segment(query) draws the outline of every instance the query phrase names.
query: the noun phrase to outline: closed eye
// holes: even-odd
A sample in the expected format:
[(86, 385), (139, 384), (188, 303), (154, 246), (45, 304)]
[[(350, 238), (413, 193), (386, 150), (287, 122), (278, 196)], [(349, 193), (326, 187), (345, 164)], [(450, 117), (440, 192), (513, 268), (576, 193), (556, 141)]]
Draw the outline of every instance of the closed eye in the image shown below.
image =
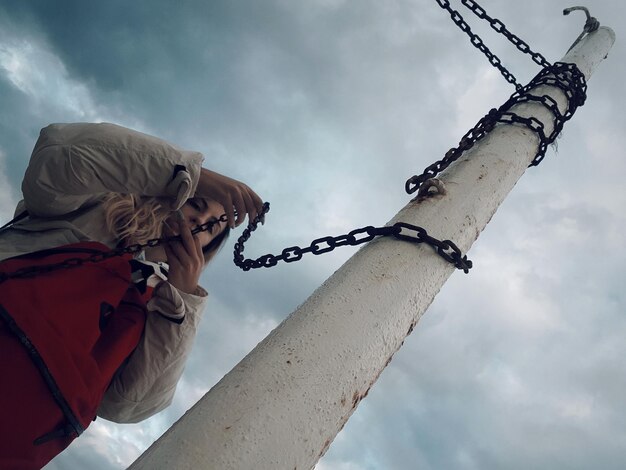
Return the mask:
[(214, 233), (219, 227), (219, 222), (217, 218), (213, 217), (210, 220), (209, 218), (209, 222), (213, 224), (211, 227), (211, 233)]
[(199, 212), (200, 210), (200, 206), (197, 200), (195, 199), (189, 199), (187, 202), (193, 209)]

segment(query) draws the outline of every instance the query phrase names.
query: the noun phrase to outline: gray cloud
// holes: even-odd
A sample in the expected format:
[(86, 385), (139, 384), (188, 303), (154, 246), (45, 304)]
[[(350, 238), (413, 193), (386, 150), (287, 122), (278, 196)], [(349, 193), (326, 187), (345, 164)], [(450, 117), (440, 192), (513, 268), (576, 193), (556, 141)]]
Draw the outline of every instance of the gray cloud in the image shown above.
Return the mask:
[[(11, 41), (26, 40), (34, 47), (30, 77), (39, 72), (55, 80), (34, 81), (32, 94), (20, 89), (0, 66), (0, 143), (13, 200), (38, 130), (51, 121), (105, 119), (137, 127), (205, 153), (207, 166), (245, 180), (273, 204), (265, 226), (250, 240), (246, 253), (256, 256), (364, 225), (385, 223), (409, 198), (402, 192), (405, 179), (441, 157), (488, 108), (499, 105), (513, 90), (497, 76), (433, 2), (310, 2), (305, 6), (290, 2), (161, 2), (63, 2), (28, 1), (1, 8), (0, 55)], [(589, 83), (589, 101), (567, 126), (558, 146), (538, 169), (529, 169), (469, 254), (476, 265), (470, 276), (455, 274), (321, 461), (320, 469), (622, 468), (625, 435), (623, 385), (624, 294), (623, 137), (624, 122), (619, 96), (626, 74), (619, 30), (617, 45)], [(101, 421), (47, 468), (123, 468), (341, 264), (354, 249), (250, 274), (233, 268), (228, 247), (203, 278), (213, 296), (173, 407), (140, 425), (119, 426)], [(485, 3), (485, 7), (551, 60), (559, 59), (581, 29), (584, 16), (561, 17), (567, 2)], [(538, 67), (472, 20), (472, 26), (523, 82), (533, 76)], [(619, 1), (595, 2), (588, 5), (601, 22), (620, 28), (624, 7)]]

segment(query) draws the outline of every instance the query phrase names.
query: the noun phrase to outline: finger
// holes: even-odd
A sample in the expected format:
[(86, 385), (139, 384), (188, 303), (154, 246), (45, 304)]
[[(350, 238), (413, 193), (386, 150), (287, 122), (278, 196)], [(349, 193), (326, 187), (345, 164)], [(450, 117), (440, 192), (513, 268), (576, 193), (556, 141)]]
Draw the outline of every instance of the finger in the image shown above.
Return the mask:
[(246, 207), (246, 211), (248, 215), (249, 224), (250, 223), (254, 220), (257, 215), (258, 212), (256, 207), (249, 192), (247, 192), (247, 191), (243, 193), (243, 199), (245, 203)]
[(236, 220), (235, 222), (236, 226), (240, 225), (245, 219), (247, 212), (246, 204), (242, 195), (241, 191), (237, 188), (233, 195), (234, 196), (233, 201), (237, 214)]
[(194, 238), (195, 244), (195, 253), (196, 259), (200, 260), (204, 265), (204, 258), (203, 247), (199, 238), (199, 237), (195, 236)]
[(259, 195), (250, 189), (249, 195), (250, 197), (250, 203), (253, 207), (253, 208), (250, 214), (250, 222), (255, 220), (263, 214), (263, 200), (259, 196)]
[(263, 206), (263, 201), (261, 197), (255, 192), (251, 189), (249, 188), (248, 187), (250, 195), (257, 212), (257, 214), (262, 212)]
[[(199, 235), (200, 232), (193, 234), (193, 230), (200, 227), (199, 225), (193, 227), (189, 225), (190, 232), (193, 238), (193, 245), (192, 249), (195, 258), (203, 263), (204, 257), (202, 249), (203, 249), (201, 241)], [(211, 229), (208, 233), (212, 233)]]
[[(184, 221), (175, 222), (178, 227), (179, 234), (177, 239), (173, 240), (166, 244), (172, 254), (176, 257), (177, 261), (181, 264), (185, 264), (185, 260), (187, 260), (189, 256), (183, 237), (185, 225)], [(172, 228), (168, 226), (163, 229), (172, 237), (176, 237), (176, 235)]]
[(228, 225), (231, 229), (235, 228), (235, 217), (233, 205), (233, 202), (230, 195), (228, 195), (226, 200), (225, 203), (222, 203), (226, 213), (228, 221)]
[(162, 235), (166, 237), (165, 238), (169, 239), (177, 236), (171, 224), (167, 221), (165, 221), (163, 226)]
[[(263, 211), (264, 204), (263, 200), (259, 197), (257, 193), (252, 190), (251, 188), (247, 187), (247, 193), (250, 199), (250, 203), (254, 208), (249, 210), (249, 221), (251, 222), (257, 218)], [(264, 216), (259, 221), (263, 223)]]
[(196, 252), (195, 242), (197, 237), (194, 236), (191, 232), (191, 228), (188, 222), (184, 218), (180, 212), (179, 219), (180, 234), (183, 248), (188, 256), (194, 256)]
[(178, 256), (173, 249), (171, 244), (168, 243), (163, 245), (167, 258), (167, 262), (170, 268), (170, 269), (183, 266)]
[[(202, 248), (202, 243), (198, 234), (199, 233), (193, 234), (193, 227), (187, 222), (183, 222), (187, 229), (180, 233), (184, 236), (184, 240), (186, 250), (189, 256), (190, 265), (204, 265), (204, 256)], [(183, 234), (188, 234), (188, 236)]]

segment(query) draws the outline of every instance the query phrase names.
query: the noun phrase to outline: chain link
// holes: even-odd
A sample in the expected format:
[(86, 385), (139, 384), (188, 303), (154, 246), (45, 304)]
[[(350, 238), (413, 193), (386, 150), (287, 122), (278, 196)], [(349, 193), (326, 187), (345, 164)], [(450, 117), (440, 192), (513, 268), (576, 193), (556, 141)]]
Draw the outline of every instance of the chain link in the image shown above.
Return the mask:
[(252, 269), (273, 267), (281, 261), (288, 263), (298, 261), (306, 254), (320, 255), (332, 251), (339, 246), (357, 246), (371, 241), (377, 237), (391, 236), (401, 240), (412, 242), (417, 244), (424, 243), (433, 247), (438, 255), (466, 273), (471, 269), (472, 263), (451, 240), (441, 241), (430, 236), (424, 228), (406, 223), (400, 222), (390, 226), (379, 227), (367, 226), (353, 230), (346, 234), (337, 236), (327, 236), (315, 239), (307, 247), (293, 246), (285, 248), (279, 255), (267, 254), (254, 259), (245, 259), (243, 254), (245, 242), (250, 238), (252, 232), (256, 230), (260, 221), (269, 210), (269, 203), (265, 203), (261, 212), (246, 228), (235, 245), (234, 254), (234, 263), (244, 271)]
[[(449, 0), (435, 0), (440, 7), (448, 12), (452, 20), (461, 30), (469, 36), (471, 44), (484, 54), (489, 61), (502, 75), (506, 81), (514, 85), (518, 90), (522, 88), (512, 73), (508, 71), (499, 58), (486, 46), (481, 38), (471, 30), (471, 28), (460, 13), (451, 7)], [(533, 61), (542, 67), (547, 67), (551, 65), (540, 53), (532, 51), (530, 47), (527, 43), (507, 29), (503, 22), (496, 18), (490, 17), (482, 7), (473, 0), (461, 0), (461, 3), (480, 19), (487, 21), (493, 30), (505, 36), (522, 53), (530, 55)]]
[(499, 19), (490, 17), (482, 7), (478, 3), (473, 0), (461, 0), (461, 3), (465, 6), (480, 19), (486, 20), (494, 31), (503, 35), (520, 51), (525, 54), (528, 54), (535, 63), (543, 68), (547, 67), (551, 65), (541, 53), (532, 51), (529, 45), (523, 40), (508, 30), (504, 23)]

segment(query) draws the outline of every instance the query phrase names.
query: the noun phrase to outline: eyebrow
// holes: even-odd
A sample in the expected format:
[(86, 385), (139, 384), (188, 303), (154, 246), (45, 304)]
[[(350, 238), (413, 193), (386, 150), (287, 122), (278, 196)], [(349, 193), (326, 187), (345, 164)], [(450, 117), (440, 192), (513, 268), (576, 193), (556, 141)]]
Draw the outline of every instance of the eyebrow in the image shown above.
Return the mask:
[(208, 208), (208, 204), (205, 199), (201, 198), (195, 198), (195, 199), (201, 207), (201, 211), (205, 212)]

